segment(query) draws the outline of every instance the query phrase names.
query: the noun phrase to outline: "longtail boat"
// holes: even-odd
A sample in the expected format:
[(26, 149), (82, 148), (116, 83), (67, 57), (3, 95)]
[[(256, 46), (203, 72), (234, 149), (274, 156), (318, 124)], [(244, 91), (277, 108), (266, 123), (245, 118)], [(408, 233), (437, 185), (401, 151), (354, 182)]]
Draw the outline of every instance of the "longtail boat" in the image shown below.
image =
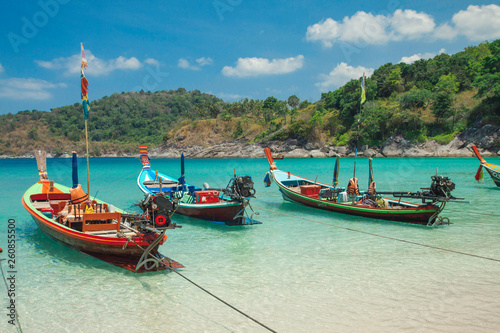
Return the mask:
[[(180, 264), (165, 257), (158, 252), (158, 247), (166, 242), (167, 237), (164, 231), (177, 227), (175, 223), (170, 223), (170, 216), (175, 212), (175, 204), (168, 205), (157, 204), (167, 209), (152, 211), (148, 206), (145, 198), (140, 204), (144, 210), (144, 214), (131, 214), (124, 211), (96, 198), (90, 199), (79, 184), (73, 184), (72, 188), (50, 181), (46, 171), (45, 152), (35, 152), (39, 171), (40, 180), (29, 188), (22, 197), (22, 204), (32, 217), (40, 230), (52, 238), (71, 248), (135, 272), (140, 272), (183, 267)], [(77, 179), (73, 168), (73, 180)], [(76, 153), (72, 156), (76, 161)]]
[(130, 214), (96, 198), (90, 201), (89, 160), (87, 121), (89, 115), (88, 82), (85, 76), (84, 69), (88, 66), (84, 51), (83, 44), (81, 44), (81, 94), (85, 126), (85, 131), (87, 158), (87, 193), (85, 193), (78, 181), (76, 152), (73, 152), (73, 187), (69, 188), (63, 185), (55, 183), (48, 178), (46, 167), (46, 153), (41, 151), (35, 151), (40, 180), (28, 189), (22, 197), (22, 204), (31, 215), (41, 231), (47, 235), (69, 247), (131, 271), (138, 272), (177, 268), (183, 266), (158, 253), (158, 248), (167, 240), (166, 230), (177, 227), (175, 223), (171, 223), (170, 218), (176, 208), (176, 202), (163, 197), (147, 196), (138, 204), (143, 211), (143, 214)]
[(489, 163), (484, 160), (480, 154), (475, 144), (472, 148), (476, 156), (480, 161), (480, 165), (475, 177), (476, 180), (481, 180), (483, 176), (482, 175), (482, 168), (486, 169), (489, 174), (496, 185), (500, 187), (500, 166)]
[[(150, 159), (148, 153), (147, 146), (139, 146), (140, 152), (140, 157), (143, 167), (137, 179), (137, 185), (143, 193), (155, 195), (162, 194), (170, 199), (178, 198), (179, 204), (176, 213), (182, 215), (218, 223), (222, 223), (228, 225), (236, 225), (259, 224), (253, 218), (254, 211), (250, 205), (249, 199), (255, 195), (254, 185), (250, 176), (237, 177), (236, 174), (229, 182), (226, 188), (220, 189), (206, 187), (203, 189), (185, 182), (185, 175), (184, 154), (181, 155), (181, 176), (179, 180), (151, 168)], [(246, 209), (251, 209), (251, 215), (247, 214)]]
[[(449, 223), (449, 219), (439, 216), (447, 202), (459, 199), (453, 198), (449, 193), (454, 189), (454, 185), (447, 177), (437, 176), (432, 176), (433, 183), (427, 192), (377, 192), (370, 163), (369, 192), (359, 192), (359, 188), (353, 190), (349, 185), (357, 185), (357, 178), (352, 178), (347, 189), (338, 186), (338, 159), (335, 167), (333, 183), (332, 185), (319, 182), (279, 170), (273, 160), (270, 149), (266, 148), (265, 152), (270, 168), (264, 181), (269, 186), (274, 180), (285, 200), (304, 205), (334, 212), (371, 218), (395, 221), (432, 226)], [(421, 199), (423, 204), (402, 201), (401, 198)], [(397, 198), (391, 198), (381, 197), (381, 194), (391, 194)]]

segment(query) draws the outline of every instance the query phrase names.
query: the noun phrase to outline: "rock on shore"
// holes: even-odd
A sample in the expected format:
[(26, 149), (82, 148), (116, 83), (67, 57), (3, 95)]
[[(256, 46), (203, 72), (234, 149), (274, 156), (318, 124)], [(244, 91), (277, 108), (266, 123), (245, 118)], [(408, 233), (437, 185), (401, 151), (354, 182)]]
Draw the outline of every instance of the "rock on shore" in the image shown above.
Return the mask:
[[(280, 141), (271, 141), (263, 143), (253, 144), (235, 141), (227, 141), (206, 147), (198, 145), (190, 146), (185, 146), (177, 144), (167, 144), (150, 149), (149, 155), (154, 158), (179, 158), (182, 152), (187, 158), (265, 158), (264, 148), (269, 147), (274, 154), (281, 153), (286, 158), (321, 158), (339, 156), (354, 156), (355, 147), (345, 146), (320, 146), (316, 143), (310, 143), (294, 139), (290, 139), (284, 142)], [(500, 156), (500, 148), (498, 144), (500, 140), (500, 127), (491, 125), (485, 125), (480, 127), (472, 127), (460, 134), (448, 144), (443, 145), (433, 140), (422, 143), (410, 141), (401, 135), (392, 135), (382, 146), (374, 147), (364, 146), (358, 147), (358, 155), (366, 157), (470, 157), (474, 156), (471, 148), (474, 144), (478, 146), (479, 150), (484, 157)], [(113, 153), (109, 153), (100, 157), (137, 157), (139, 154), (126, 155)], [(29, 153), (17, 158), (34, 158), (33, 154)], [(71, 157), (68, 153), (58, 157), (67, 158)], [(0, 156), (0, 158), (13, 158), (10, 156)], [(49, 152), (46, 157), (53, 157)]]

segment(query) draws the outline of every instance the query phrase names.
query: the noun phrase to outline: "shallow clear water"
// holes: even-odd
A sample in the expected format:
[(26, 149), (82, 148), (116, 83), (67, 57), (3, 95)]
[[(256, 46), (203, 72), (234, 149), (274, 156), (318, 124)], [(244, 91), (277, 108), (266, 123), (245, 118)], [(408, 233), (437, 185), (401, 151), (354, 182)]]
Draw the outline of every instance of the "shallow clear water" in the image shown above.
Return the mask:
[[(168, 231), (169, 240), (161, 248), (161, 252), (183, 264), (182, 274), (252, 317), (279, 332), (410, 332), (421, 331), (444, 332), (494, 332), (500, 330), (500, 213), (498, 209), (500, 191), (485, 173), (484, 183), (478, 183), (473, 179), (479, 163), (476, 158), (374, 158), (374, 172), (378, 191), (416, 190), (430, 185), (430, 177), (439, 167), (439, 173), (451, 178), (458, 185), (453, 195), (471, 200), (472, 204), (448, 204), (443, 214), (451, 219), (452, 225), (434, 228), (368, 219), (315, 210), (283, 201), (275, 184), (266, 189), (262, 180), (268, 168), (266, 159), (186, 160), (186, 180), (198, 186), (207, 181), (211, 187), (225, 187), (235, 168), (238, 175), (252, 175), (258, 198), (251, 201), (261, 225), (231, 227), (175, 216), (174, 220), (184, 228)], [(17, 229), (17, 259), (16, 304), (24, 332), (155, 332), (228, 332), (265, 332), (263, 328), (205, 293), (175, 273), (164, 272), (137, 274), (115, 267), (65, 247), (41, 233), (21, 204), (21, 196), (38, 178), (35, 160), (0, 160), (0, 248), (7, 249), (7, 221), (14, 218)], [(135, 182), (142, 165), (136, 158), (91, 159), (91, 194), (122, 208), (132, 210), (142, 196)], [(331, 182), (335, 159), (286, 159), (277, 162), (280, 169), (323, 182)], [(52, 159), (47, 162), (49, 177), (59, 183), (71, 185), (71, 160)], [(153, 159), (151, 166), (175, 177), (180, 172), (179, 160)], [(2, 283), (0, 332), (16, 331), (7, 321), (8, 298)], [(362, 188), (367, 188), (368, 160), (358, 157), (356, 173)], [(344, 187), (352, 175), (353, 159), (344, 157), (341, 161), (340, 178)], [(80, 159), (80, 183), (86, 184), (85, 160)], [(457, 252), (492, 258), (496, 261), (461, 254)], [(488, 162), (500, 164), (500, 158), (489, 158)], [(443, 251), (432, 247), (445, 248), (456, 252)]]

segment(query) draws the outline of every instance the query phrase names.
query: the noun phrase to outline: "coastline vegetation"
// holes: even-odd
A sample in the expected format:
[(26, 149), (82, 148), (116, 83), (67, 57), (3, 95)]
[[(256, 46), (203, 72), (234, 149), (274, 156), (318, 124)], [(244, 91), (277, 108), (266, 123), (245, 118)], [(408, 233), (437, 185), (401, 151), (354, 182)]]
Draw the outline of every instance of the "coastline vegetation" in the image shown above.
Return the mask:
[[(89, 120), (89, 137), (92, 142), (90, 154), (96, 156), (107, 153), (136, 153), (138, 144), (158, 145), (167, 144), (207, 146), (228, 140), (254, 143), (263, 141), (296, 139), (303, 143), (379, 146), (397, 132), (410, 140), (424, 142), (432, 139), (444, 145), (468, 128), (482, 124), (500, 125), (500, 40), (468, 47), (452, 56), (442, 53), (431, 59), (422, 59), (410, 64), (383, 64), (365, 81), (366, 103), (360, 105), (361, 92), (360, 79), (353, 79), (338, 89), (321, 94), (321, 99), (313, 103), (293, 95), (282, 101), (270, 95), (265, 100), (245, 99), (234, 102), (225, 102), (215, 96), (195, 90), (189, 92), (182, 88), (168, 91), (115, 93), (92, 102)], [(81, 104), (77, 103), (48, 111), (28, 110), (0, 116), (0, 155), (23, 155), (34, 149), (45, 149), (57, 156), (74, 149), (84, 152), (84, 123)]]

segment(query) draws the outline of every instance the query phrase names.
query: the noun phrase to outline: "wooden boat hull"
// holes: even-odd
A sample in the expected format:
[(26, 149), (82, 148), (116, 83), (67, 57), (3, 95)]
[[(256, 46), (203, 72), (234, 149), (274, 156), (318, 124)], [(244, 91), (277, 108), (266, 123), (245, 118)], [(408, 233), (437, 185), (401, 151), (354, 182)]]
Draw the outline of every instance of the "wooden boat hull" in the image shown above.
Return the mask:
[(485, 168), (496, 185), (500, 187), (500, 167), (493, 167), (493, 165), (489, 164), (487, 165), (483, 164), (484, 169)]
[[(282, 183), (281, 179), (288, 177), (288, 173), (276, 169), (270, 171), (272, 178), (277, 185), (285, 200), (305, 205), (313, 208), (317, 208), (343, 214), (346, 214), (371, 218), (417, 224), (427, 225), (431, 217), (439, 211), (439, 207), (431, 204), (425, 205), (419, 205), (407, 202), (403, 202), (386, 198), (383, 199), (393, 202), (399, 202), (410, 208), (385, 209), (383, 208), (374, 208), (367, 205), (359, 205), (345, 204), (300, 194), (291, 190)], [(313, 181), (294, 175), (289, 175), (293, 179), (313, 183)], [(328, 187), (330, 185), (319, 183), (316, 184)]]
[[(97, 254), (115, 256), (126, 258), (133, 260), (139, 259), (144, 252), (139, 246), (146, 248), (150, 243), (141, 237), (133, 237), (135, 244), (129, 241), (125, 238), (114, 238), (87, 234), (70, 228), (46, 216), (34, 207), (30, 199), (31, 195), (39, 193), (45, 193), (48, 186), (48, 181), (40, 181), (27, 190), (22, 198), (22, 203), (25, 208), (30, 214), (40, 230), (47, 235), (52, 238), (73, 249), (90, 254)], [(53, 184), (58, 193), (69, 193), (69, 188), (59, 184)], [(158, 249), (156, 248), (153, 253)]]
[(473, 150), (476, 156), (480, 161), (482, 166), (486, 169), (488, 173), (496, 185), (500, 187), (500, 166), (489, 163), (484, 160), (480, 154), (476, 146), (472, 146)]
[[(248, 224), (247, 220), (244, 215), (245, 207), (245, 203), (241, 201), (230, 201), (225, 200), (215, 203), (187, 203), (180, 201), (176, 214), (187, 216), (213, 222), (221, 222), (228, 225), (239, 225)], [(158, 189), (149, 187), (143, 183), (155, 178), (156, 174), (149, 168), (145, 166), (142, 170), (137, 179), (137, 184), (143, 193), (148, 194), (154, 194), (158, 193)], [(158, 176), (167, 181), (177, 182), (177, 180), (162, 173), (158, 173)], [(187, 188), (193, 185), (186, 184)]]

